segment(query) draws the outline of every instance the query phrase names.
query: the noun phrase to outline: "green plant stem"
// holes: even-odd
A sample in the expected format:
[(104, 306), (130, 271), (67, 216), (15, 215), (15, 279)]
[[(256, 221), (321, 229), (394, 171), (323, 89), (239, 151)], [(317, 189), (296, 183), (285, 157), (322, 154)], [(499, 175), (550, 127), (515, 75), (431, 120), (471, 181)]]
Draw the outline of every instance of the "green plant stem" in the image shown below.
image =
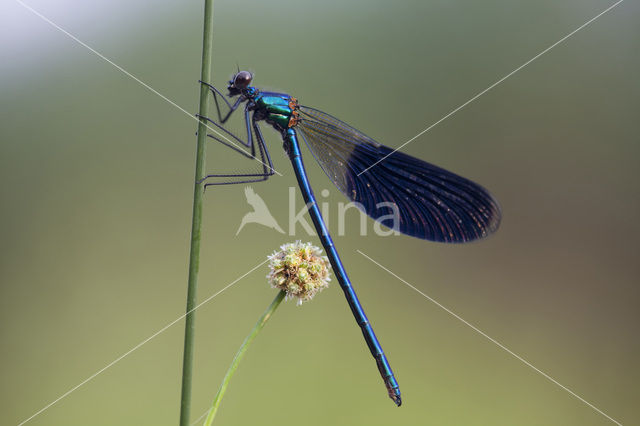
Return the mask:
[(266, 323), (285, 297), (286, 293), (281, 290), (257, 322), (251, 332), (245, 339), (235, 356), (225, 376), (215, 397), (210, 410), (204, 424), (206, 426), (211, 426), (212, 423), (230, 381), (246, 351), (251, 343)]
[[(200, 91), (199, 113), (200, 117), (198, 126), (195, 177), (189, 269), (186, 310), (185, 333), (183, 362), (180, 416), (180, 426), (189, 426), (190, 414), (195, 326), (195, 309), (197, 298), (197, 281), (199, 269), (203, 203), (202, 201), (204, 189), (202, 181), (205, 176), (205, 150), (207, 129), (206, 122), (202, 117), (208, 116), (208, 103), (209, 89), (201, 83)], [(201, 81), (210, 81), (213, 50), (213, 0), (205, 0), (204, 13), (203, 41), (201, 71)]]

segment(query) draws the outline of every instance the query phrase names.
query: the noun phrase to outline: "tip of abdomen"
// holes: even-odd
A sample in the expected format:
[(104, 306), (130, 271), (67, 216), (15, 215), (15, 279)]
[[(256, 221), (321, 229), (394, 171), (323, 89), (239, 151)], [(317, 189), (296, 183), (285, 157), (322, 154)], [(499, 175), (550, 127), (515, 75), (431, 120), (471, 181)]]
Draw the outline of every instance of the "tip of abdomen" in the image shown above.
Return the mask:
[(402, 402), (400, 395), (395, 395), (391, 396), (391, 398), (395, 403), (398, 407), (401, 406)]
[(389, 389), (389, 396), (394, 402), (398, 407), (401, 406), (402, 402), (400, 393), (399, 389), (395, 388), (396, 389)]

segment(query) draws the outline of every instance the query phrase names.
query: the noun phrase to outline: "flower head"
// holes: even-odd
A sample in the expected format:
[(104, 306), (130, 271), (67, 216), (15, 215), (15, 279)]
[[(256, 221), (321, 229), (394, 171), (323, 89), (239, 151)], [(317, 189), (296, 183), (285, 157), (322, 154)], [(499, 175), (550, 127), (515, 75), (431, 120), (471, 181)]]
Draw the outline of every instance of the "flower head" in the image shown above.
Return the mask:
[(285, 291), (287, 299), (298, 298), (298, 305), (305, 301), (311, 300), (317, 293), (327, 287), (330, 280), (329, 273), (330, 265), (327, 257), (321, 255), (321, 250), (310, 243), (297, 242), (286, 244), (280, 247), (280, 251), (274, 252), (269, 258), (270, 273), (266, 276), (272, 287)]

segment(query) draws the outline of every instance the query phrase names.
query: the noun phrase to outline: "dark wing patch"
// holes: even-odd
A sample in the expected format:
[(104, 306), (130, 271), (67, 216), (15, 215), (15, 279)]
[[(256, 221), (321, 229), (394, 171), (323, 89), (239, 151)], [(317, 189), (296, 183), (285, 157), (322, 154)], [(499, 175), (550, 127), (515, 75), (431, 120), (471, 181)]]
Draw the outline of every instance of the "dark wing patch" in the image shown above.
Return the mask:
[[(300, 106), (300, 121), (296, 127), (323, 170), (340, 191), (353, 201), (369, 216), (386, 226), (408, 235), (437, 242), (460, 243), (485, 237), (498, 228), (501, 216), (499, 205), (486, 189), (471, 181), (441, 168), (378, 143), (362, 133), (336, 118), (313, 108)], [(359, 176), (362, 171), (383, 158), (381, 162)], [(394, 213), (398, 220), (393, 220)]]

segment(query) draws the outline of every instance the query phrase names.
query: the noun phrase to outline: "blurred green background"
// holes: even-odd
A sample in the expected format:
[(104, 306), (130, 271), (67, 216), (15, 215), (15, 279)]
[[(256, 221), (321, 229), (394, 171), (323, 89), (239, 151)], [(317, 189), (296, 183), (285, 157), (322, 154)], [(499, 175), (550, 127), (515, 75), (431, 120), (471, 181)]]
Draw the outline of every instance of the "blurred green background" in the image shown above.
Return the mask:
[[(389, 399), (337, 283), (303, 308), (285, 303), (249, 350), (224, 399), (217, 424), (329, 425), (604, 425), (613, 423), (355, 252), (361, 250), (623, 424), (639, 424), (639, 213), (640, 5), (626, 1), (403, 149), (487, 186), (501, 203), (504, 217), (499, 233), (482, 242), (452, 247), (405, 237), (358, 236), (359, 216), (347, 216), (348, 235), (335, 238), (350, 275), (400, 382), (405, 404), (398, 410)], [(13, 1), (0, 5), (0, 189), (1, 281), (0, 424), (18, 424), (182, 314), (185, 302), (196, 122)], [(283, 90), (354, 125), (385, 144), (395, 148), (612, 4), (604, 1), (341, 1), (215, 1), (215, 83), (222, 86), (238, 64), (255, 72), (257, 87)], [(201, 48), (202, 2), (29, 0), (31, 6), (180, 105), (196, 113)], [(176, 425), (178, 420), (183, 329), (181, 321), (29, 422), (34, 425)], [(297, 238), (319, 243), (300, 228), (294, 238), (254, 224), (235, 235), (243, 215), (249, 211), (242, 185), (207, 190), (199, 297), (202, 301), (258, 264), (279, 245)], [(206, 411), (238, 346), (275, 294), (266, 284), (264, 265), (198, 310), (193, 419)], [(285, 175), (253, 186), (283, 227), (288, 219), (288, 189), (296, 182), (276, 133), (265, 131), (276, 168)], [(333, 214), (342, 197), (308, 155), (307, 165), (317, 193), (327, 187)], [(219, 170), (233, 154), (210, 147), (207, 170)]]

